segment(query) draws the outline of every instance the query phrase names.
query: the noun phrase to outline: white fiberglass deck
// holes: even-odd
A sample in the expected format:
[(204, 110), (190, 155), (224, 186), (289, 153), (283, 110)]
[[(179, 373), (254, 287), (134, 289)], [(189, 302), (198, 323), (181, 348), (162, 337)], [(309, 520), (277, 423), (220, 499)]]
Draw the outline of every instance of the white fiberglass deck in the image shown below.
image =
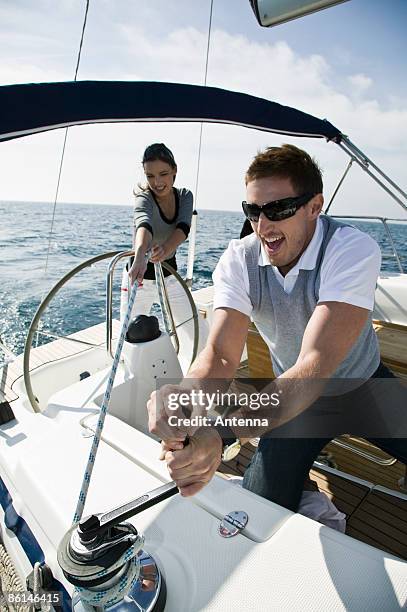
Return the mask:
[[(262, 612), (266, 610), (331, 611), (398, 610), (407, 603), (407, 564), (394, 557), (286, 510), (216, 477), (201, 493), (192, 499), (184, 499), (178, 495), (131, 520), (146, 537), (145, 548), (154, 555), (164, 574), (168, 589), (167, 612), (240, 609)], [(80, 398), (75, 383), (75, 397), (71, 403), (69, 389), (52, 397), (46, 414), (32, 414), (16, 403), (17, 418), (7, 429), (7, 439), (0, 437), (0, 460), (3, 466), (7, 462), (4, 479), (11, 492), (17, 512), (26, 516), (58, 578), (63, 579), (55, 564), (55, 548), (70, 525), (91, 440), (86, 436), (93, 417), (85, 419), (86, 428), (81, 425), (85, 413), (84, 400), (93, 381), (89, 378), (84, 381), (84, 397)], [(160, 445), (109, 414), (94, 471), (86, 513), (103, 511), (125, 502), (168, 480), (166, 468), (157, 458)], [(250, 520), (243, 534), (225, 540), (218, 533), (219, 520), (231, 510), (246, 510)]]

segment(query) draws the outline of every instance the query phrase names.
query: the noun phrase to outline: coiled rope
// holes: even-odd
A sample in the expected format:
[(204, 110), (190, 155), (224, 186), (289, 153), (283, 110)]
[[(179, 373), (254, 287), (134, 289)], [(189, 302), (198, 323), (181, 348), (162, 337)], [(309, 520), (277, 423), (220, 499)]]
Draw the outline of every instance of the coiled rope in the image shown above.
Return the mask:
[[(20, 578), (17, 573), (11, 559), (3, 545), (0, 543), (0, 609), (2, 612), (10, 609), (7, 603), (2, 601), (2, 593), (13, 592), (11, 593), (23, 592), (25, 589)], [(25, 604), (19, 604), (13, 604), (16, 612), (29, 612), (29, 606)]]
[(92, 590), (77, 586), (76, 589), (82, 600), (87, 603), (94, 606), (112, 606), (119, 602), (130, 591), (140, 575), (140, 558), (138, 554), (144, 544), (144, 536), (138, 535), (136, 540), (114, 564), (98, 573), (98, 578), (124, 566), (125, 567), (122, 575), (116, 584), (107, 589), (99, 589), (95, 586)]

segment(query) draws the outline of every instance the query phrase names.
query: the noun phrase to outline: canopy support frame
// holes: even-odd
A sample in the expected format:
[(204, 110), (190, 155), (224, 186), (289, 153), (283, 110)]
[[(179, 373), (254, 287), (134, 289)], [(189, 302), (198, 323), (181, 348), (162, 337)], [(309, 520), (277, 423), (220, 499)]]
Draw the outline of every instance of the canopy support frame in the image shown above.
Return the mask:
[(325, 211), (324, 211), (327, 215), (332, 204), (334, 199), (336, 196), (346, 177), (352, 165), (355, 160), (356, 159), (352, 156), (348, 164), (346, 169), (332, 195)]
[[(342, 150), (348, 155), (389, 195), (407, 212), (407, 194), (393, 181), (369, 158), (349, 140), (347, 136), (342, 135), (340, 142), (337, 143)], [(380, 176), (384, 179), (384, 181), (379, 178), (370, 168), (371, 168)], [(401, 195), (403, 199), (402, 199), (393, 191), (397, 191)]]

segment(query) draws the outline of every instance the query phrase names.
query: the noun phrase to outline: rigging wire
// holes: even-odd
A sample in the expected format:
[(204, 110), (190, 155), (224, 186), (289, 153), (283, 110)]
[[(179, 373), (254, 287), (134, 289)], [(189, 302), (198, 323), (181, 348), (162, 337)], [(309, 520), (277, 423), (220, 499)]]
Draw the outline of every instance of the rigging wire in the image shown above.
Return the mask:
[[(52, 238), (54, 227), (55, 217), (62, 171), (66, 146), (68, 131), (68, 126), (65, 131), (65, 132), (62, 150), (60, 162), (56, 189), (53, 207), (52, 217), (50, 230), (48, 238), (48, 245), (44, 270), (44, 277), (47, 273)], [(79, 68), (83, 43), (86, 26), (90, 0), (86, 0), (86, 6), (81, 36), (74, 77), (74, 82), (76, 82)]]
[[(207, 41), (206, 58), (204, 80), (204, 85), (206, 88), (207, 82), (208, 66), (211, 35), (212, 22), (213, 6), (213, 0), (211, 0), (209, 20)], [(197, 169), (195, 185), (195, 192), (196, 196), (194, 200), (195, 200), (194, 209), (196, 208), (196, 203), (198, 192), (200, 165), (201, 149), (202, 141), (203, 121), (200, 124), (200, 130), (198, 150)]]
[[(197, 209), (198, 192), (200, 168), (203, 126), (203, 122), (201, 122), (200, 127), (197, 163), (197, 168), (195, 184), (195, 195), (194, 199), (193, 212), (189, 242), (186, 279), (187, 286), (192, 287), (193, 272), (195, 253), (196, 237), (197, 215)], [(210, 1), (210, 9), (207, 40), (206, 57), (204, 79), (204, 85), (206, 88), (208, 71), (209, 55), (212, 26), (213, 4), (213, 0)]]

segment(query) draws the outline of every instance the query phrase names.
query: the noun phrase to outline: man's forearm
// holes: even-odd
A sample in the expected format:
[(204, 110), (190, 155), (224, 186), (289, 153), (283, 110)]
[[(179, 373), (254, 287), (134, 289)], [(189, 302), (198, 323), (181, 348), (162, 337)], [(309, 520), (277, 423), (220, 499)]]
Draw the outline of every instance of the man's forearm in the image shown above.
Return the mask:
[(185, 378), (196, 380), (204, 389), (215, 387), (222, 391), (228, 388), (236, 372), (237, 366), (225, 358), (219, 355), (213, 346), (207, 345), (199, 355), (188, 372)]
[(206, 346), (199, 355), (181, 384), (179, 390), (179, 394), (190, 391), (194, 393), (199, 392), (199, 404), (194, 403), (191, 398), (194, 415), (206, 415), (209, 410), (220, 404), (219, 395), (227, 391), (235, 375), (238, 368), (245, 343), (249, 319), (246, 315), (231, 309), (219, 308), (215, 310), (210, 333)]
[[(268, 423), (262, 427), (253, 428), (251, 435), (258, 436), (287, 423), (308, 409), (322, 394), (328, 380), (332, 380), (334, 373), (346, 357), (361, 333), (368, 317), (368, 310), (340, 302), (321, 302), (317, 306), (310, 319), (305, 330), (299, 355), (295, 364), (267, 386), (263, 391), (271, 394), (277, 394), (278, 403), (264, 407), (261, 411)], [(239, 413), (246, 418), (251, 417), (256, 413), (252, 410), (239, 408)], [(346, 391), (342, 384), (335, 392), (339, 395), (351, 389), (347, 386)], [(318, 431), (326, 430), (322, 421), (318, 418)], [(320, 414), (321, 418), (325, 418), (325, 414)]]
[(321, 379), (319, 374), (320, 370), (317, 358), (312, 357), (298, 362), (291, 368), (268, 384), (258, 393), (250, 395), (246, 401), (229, 415), (232, 420), (229, 424), (237, 437), (258, 437), (292, 420), (310, 407), (320, 396), (326, 384), (326, 379)]

